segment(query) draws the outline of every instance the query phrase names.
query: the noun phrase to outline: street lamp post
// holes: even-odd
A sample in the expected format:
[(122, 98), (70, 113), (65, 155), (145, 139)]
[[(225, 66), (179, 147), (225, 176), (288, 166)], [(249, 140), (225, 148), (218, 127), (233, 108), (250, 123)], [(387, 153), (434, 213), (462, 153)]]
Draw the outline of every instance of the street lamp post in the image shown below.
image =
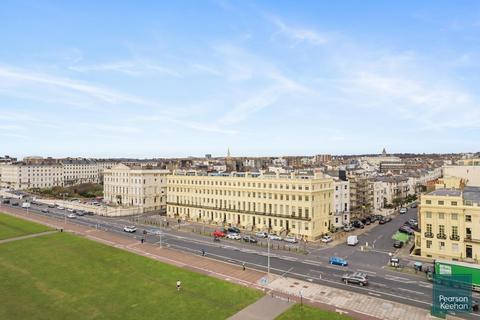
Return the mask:
[(267, 237), (267, 277), (269, 281), (270, 275), (270, 239), (271, 238)]

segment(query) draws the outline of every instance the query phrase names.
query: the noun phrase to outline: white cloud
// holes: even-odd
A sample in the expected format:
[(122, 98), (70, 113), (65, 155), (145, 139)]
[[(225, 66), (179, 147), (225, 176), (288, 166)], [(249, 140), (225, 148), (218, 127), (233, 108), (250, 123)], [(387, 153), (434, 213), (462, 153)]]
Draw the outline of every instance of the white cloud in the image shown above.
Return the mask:
[(302, 27), (296, 27), (289, 25), (282, 20), (278, 17), (271, 15), (267, 15), (267, 19), (273, 23), (277, 27), (281, 33), (294, 40), (302, 42), (307, 42), (313, 45), (322, 45), (327, 43), (329, 39), (325, 36), (314, 30)]
[(150, 74), (163, 74), (168, 75), (174, 77), (180, 78), (181, 76), (178, 72), (169, 68), (164, 67), (160, 65), (143, 60), (133, 60), (129, 61), (120, 61), (109, 63), (100, 64), (82, 65), (78, 65), (70, 66), (69, 69), (79, 72), (116, 72), (124, 74), (131, 76), (140, 76)]

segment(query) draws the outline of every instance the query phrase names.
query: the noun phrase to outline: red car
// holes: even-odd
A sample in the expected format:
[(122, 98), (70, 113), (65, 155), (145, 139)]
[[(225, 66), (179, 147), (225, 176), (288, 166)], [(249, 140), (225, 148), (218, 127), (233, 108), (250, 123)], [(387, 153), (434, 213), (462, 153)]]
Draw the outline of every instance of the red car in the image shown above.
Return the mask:
[(225, 237), (225, 233), (219, 230), (216, 230), (212, 233), (214, 237)]

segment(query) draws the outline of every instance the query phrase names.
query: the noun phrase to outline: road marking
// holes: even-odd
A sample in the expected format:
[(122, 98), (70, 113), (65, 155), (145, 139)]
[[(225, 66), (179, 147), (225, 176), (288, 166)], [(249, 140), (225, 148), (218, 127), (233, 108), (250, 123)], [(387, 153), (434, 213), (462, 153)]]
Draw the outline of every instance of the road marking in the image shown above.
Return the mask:
[(381, 297), (381, 294), (375, 293), (369, 291), (368, 294), (371, 295), (378, 297)]
[(320, 266), (322, 265), (321, 262), (314, 261), (310, 260), (306, 260), (302, 261), (303, 263), (312, 265), (316, 266)]
[(291, 257), (287, 256), (281, 256), (280, 259), (281, 259), (289, 261), (298, 261), (298, 258)]
[(357, 269), (358, 272), (370, 273), (371, 274), (376, 274), (376, 272), (372, 271), (365, 270), (361, 269)]
[(428, 283), (426, 283), (418, 282), (418, 285), (422, 287), (428, 288), (432, 288), (433, 286), (432, 284)]
[(284, 272), (284, 273), (280, 276), (285, 277), (285, 275), (291, 271), (291, 269), (292, 271), (294, 267), (291, 267), (291, 268)]
[(412, 293), (419, 294), (423, 295), (424, 293), (422, 292), (411, 290), (403, 288), (397, 288), (395, 289), (399, 290)]

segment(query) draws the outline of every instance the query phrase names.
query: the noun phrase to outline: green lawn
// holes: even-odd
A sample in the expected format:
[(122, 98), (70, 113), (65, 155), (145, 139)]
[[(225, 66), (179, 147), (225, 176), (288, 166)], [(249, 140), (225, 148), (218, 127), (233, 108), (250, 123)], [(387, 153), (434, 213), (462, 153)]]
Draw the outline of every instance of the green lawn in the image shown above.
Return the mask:
[(295, 305), (276, 318), (276, 320), (337, 320), (353, 320), (353, 318), (330, 311), (326, 311), (305, 305), (295, 304)]
[[(16, 319), (155, 319), (225, 319), (257, 300), (262, 294), (257, 291), (169, 265), (66, 233), (57, 233), (8, 243), (0, 244), (0, 320)], [(182, 283), (182, 290), (178, 293), (175, 286), (178, 278)]]
[(52, 229), (45, 226), (35, 223), (21, 219), (8, 215), (0, 213), (0, 240), (31, 234), (47, 231)]

